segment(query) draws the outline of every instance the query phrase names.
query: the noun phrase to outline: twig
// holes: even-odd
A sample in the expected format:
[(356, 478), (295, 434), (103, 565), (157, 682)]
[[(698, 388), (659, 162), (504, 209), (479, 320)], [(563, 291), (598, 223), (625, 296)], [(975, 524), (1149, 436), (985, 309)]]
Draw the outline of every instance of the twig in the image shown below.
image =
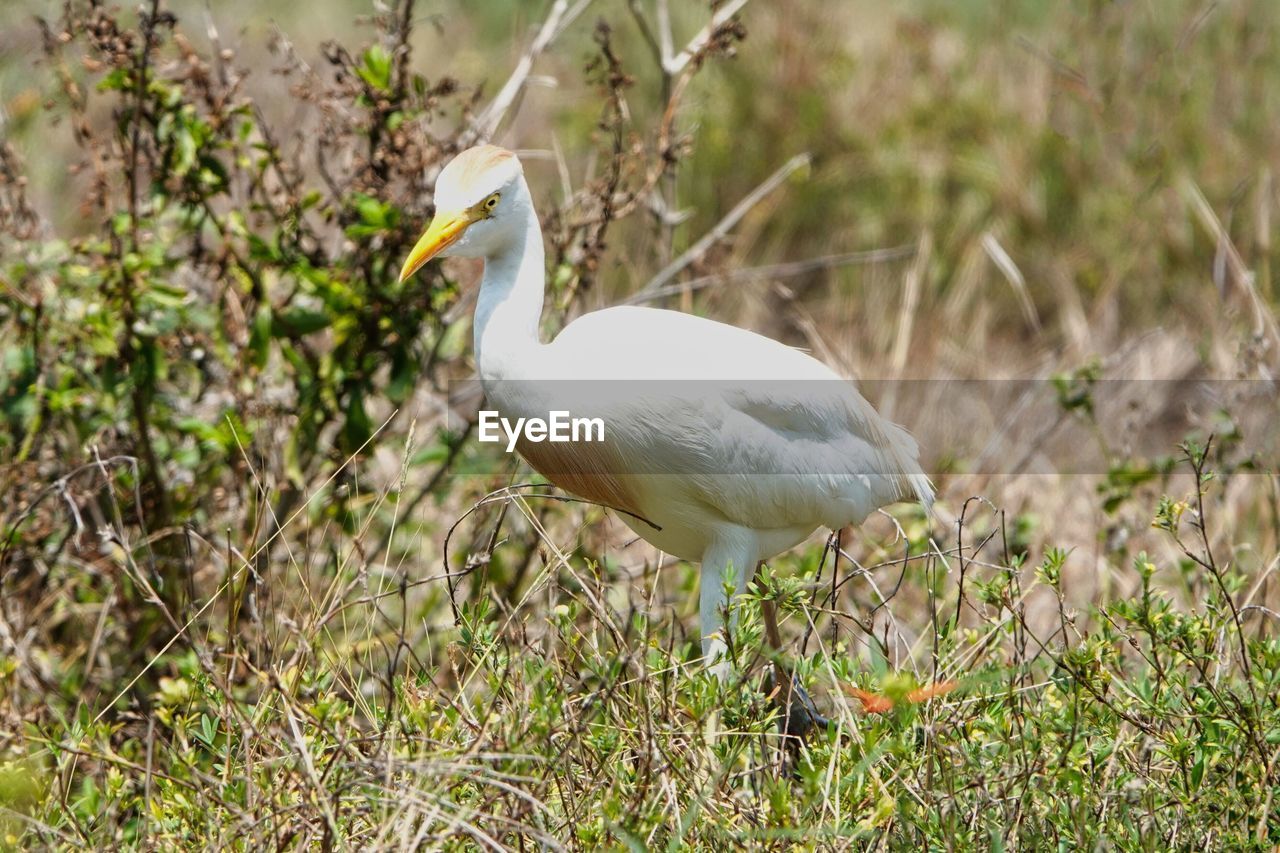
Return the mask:
[(782, 184), (792, 173), (810, 164), (811, 156), (807, 153), (802, 153), (790, 159), (745, 197), (718, 223), (691, 247), (660, 271), (633, 296), (632, 300), (642, 301), (654, 292), (666, 286), (682, 271), (703, 257), (712, 247), (725, 238), (747, 213)]
[(1196, 480), (1195, 510), (1196, 514), (1194, 525), (1199, 535), (1203, 549), (1203, 559), (1184, 546), (1174, 530), (1175, 539), (1189, 557), (1208, 571), (1213, 578), (1230, 611), (1238, 639), (1243, 672), (1248, 686), (1256, 701), (1251, 660), (1239, 610), (1213, 553), (1208, 534), (1204, 498), (1206, 478), (1204, 472), (1214, 438), (1211, 434), (1199, 455), (1187, 448), (1186, 455)]
[(641, 33), (643, 39), (653, 52), (655, 59), (660, 67), (665, 67), (666, 57), (658, 41), (640, 9), (639, 0), (628, 0), (627, 5)]
[[(718, 29), (744, 8), (749, 0), (731, 0), (717, 10), (709, 22), (686, 46), (679, 54), (664, 60), (664, 70), (671, 76), (677, 76), (685, 67), (706, 45)], [(669, 52), (669, 21), (666, 27), (660, 27), (660, 32), (667, 35)], [(661, 4), (660, 11), (665, 8), (665, 4)]]
[(580, 0), (570, 10), (568, 0), (555, 0), (535, 37), (517, 63), (510, 76), (489, 105), (483, 109), (473, 121), (470, 128), (459, 139), (463, 146), (491, 138), (502, 120), (520, 95), (527, 83), (535, 61), (565, 29), (577, 17), (588, 7), (593, 0)]
[(1260, 335), (1266, 330), (1276, 342), (1280, 344), (1280, 330), (1270, 309), (1260, 295), (1256, 286), (1254, 273), (1250, 271), (1220, 220), (1194, 180), (1188, 177), (1182, 181), (1182, 192), (1203, 227), (1216, 242), (1218, 251), (1229, 273), (1238, 286), (1249, 298), (1255, 322), (1255, 334)]
[(489, 492), (455, 520), (446, 533), (442, 546), (444, 571), (442, 575), (413, 582), (410, 586), (431, 580), (446, 579), (455, 622), (460, 623), (460, 615), (456, 602), (456, 591), (453, 579), (470, 575), (479, 564), (467, 566), (456, 573), (449, 568), (449, 546), (451, 538), (459, 526), (468, 518), (482, 508), (496, 502), (504, 503), (514, 499), (540, 498), (565, 503), (577, 503), (599, 506), (638, 520), (659, 531), (663, 528), (644, 517), (617, 507), (568, 495), (524, 492), (520, 490), (549, 487), (536, 483), (518, 483)]
[(845, 266), (886, 262), (910, 258), (917, 252), (917, 246), (904, 245), (895, 247), (821, 256), (805, 260), (737, 269), (698, 277), (676, 284), (667, 285), (647, 293), (637, 293), (625, 300), (622, 304), (640, 304), (691, 291), (699, 290), (721, 283), (734, 283), (763, 279), (780, 279), (800, 276), (815, 272)]

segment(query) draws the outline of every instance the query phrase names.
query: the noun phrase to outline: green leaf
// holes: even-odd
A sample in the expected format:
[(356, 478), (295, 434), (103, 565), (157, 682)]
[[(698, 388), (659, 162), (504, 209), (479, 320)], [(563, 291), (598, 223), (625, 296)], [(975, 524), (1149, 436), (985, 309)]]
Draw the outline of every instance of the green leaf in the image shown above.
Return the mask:
[(273, 331), (276, 336), (300, 337), (327, 328), (332, 322), (331, 316), (322, 310), (299, 306), (292, 306), (276, 313), (273, 325)]
[(252, 364), (260, 369), (266, 364), (273, 327), (272, 317), (273, 313), (270, 304), (262, 303), (258, 308), (255, 314), (250, 336), (248, 347)]
[(114, 69), (102, 78), (97, 85), (97, 90), (103, 92), (115, 90), (121, 91), (130, 88), (130, 78), (127, 68), (119, 67)]
[(357, 389), (352, 391), (345, 412), (346, 417), (343, 428), (343, 433), (347, 452), (354, 451), (366, 443), (373, 433), (373, 425), (365, 408), (363, 390)]
[(416, 385), (417, 373), (414, 364), (403, 349), (397, 349), (392, 361), (390, 380), (386, 388), (385, 392), (389, 400), (397, 405), (403, 403), (413, 391)]
[(172, 172), (180, 177), (190, 172), (196, 161), (198, 146), (196, 139), (188, 127), (183, 126), (177, 130), (175, 142), (175, 160), (172, 167)]
[(364, 52), (362, 59), (362, 64), (355, 69), (357, 73), (370, 87), (383, 91), (389, 91), (391, 87), (391, 75), (392, 67), (390, 54), (380, 45), (373, 45)]
[(147, 300), (161, 307), (178, 308), (187, 304), (189, 295), (187, 289), (157, 281), (151, 281), (146, 294)]

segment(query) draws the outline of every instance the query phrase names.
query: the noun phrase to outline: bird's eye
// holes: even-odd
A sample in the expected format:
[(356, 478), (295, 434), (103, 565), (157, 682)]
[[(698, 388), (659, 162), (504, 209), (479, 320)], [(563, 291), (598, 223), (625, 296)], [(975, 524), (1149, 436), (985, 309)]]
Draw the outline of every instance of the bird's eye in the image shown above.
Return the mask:
[(483, 203), (483, 206), (486, 211), (491, 212), (496, 208), (500, 198), (500, 193), (494, 193), (487, 198)]

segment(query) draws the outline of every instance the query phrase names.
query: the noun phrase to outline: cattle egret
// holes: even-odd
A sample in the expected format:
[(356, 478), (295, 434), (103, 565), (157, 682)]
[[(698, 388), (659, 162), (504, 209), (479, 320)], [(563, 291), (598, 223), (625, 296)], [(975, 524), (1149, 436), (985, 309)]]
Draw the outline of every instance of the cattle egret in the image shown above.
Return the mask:
[[(490, 405), (507, 414), (545, 418), (549, 410), (587, 407), (606, 424), (605, 442), (570, 445), (521, 441), (519, 450), (531, 466), (566, 491), (619, 511), (623, 521), (652, 545), (681, 559), (700, 563), (700, 614), (704, 662), (722, 675), (730, 589), (741, 594), (760, 562), (798, 545), (819, 528), (839, 529), (862, 520), (877, 508), (901, 500), (932, 501), (932, 486), (919, 465), (917, 444), (905, 430), (880, 416), (849, 382), (808, 354), (752, 332), (680, 312), (642, 307), (616, 307), (588, 313), (566, 326), (549, 344), (538, 334), (545, 289), (544, 250), (540, 226), (518, 157), (503, 148), (486, 145), (460, 152), (440, 173), (435, 192), (436, 215), (402, 266), (401, 282), (437, 255), (484, 259), (484, 270), (474, 318), (474, 348), (479, 376)], [(770, 641), (777, 644), (776, 618), (769, 607), (764, 614)]]

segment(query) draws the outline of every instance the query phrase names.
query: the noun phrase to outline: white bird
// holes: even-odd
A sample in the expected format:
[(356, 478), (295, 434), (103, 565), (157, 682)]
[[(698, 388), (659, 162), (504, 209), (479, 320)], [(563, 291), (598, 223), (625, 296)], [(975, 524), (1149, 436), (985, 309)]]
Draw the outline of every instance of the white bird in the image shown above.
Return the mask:
[[(544, 249), (540, 226), (520, 162), (512, 152), (489, 145), (464, 150), (441, 171), (435, 189), (436, 216), (403, 264), (401, 282), (437, 255), (483, 258), (484, 270), (474, 318), (474, 347), (479, 376), (490, 405), (509, 417), (546, 417), (556, 409), (603, 419), (604, 442), (561, 444), (522, 440), (518, 449), (531, 466), (564, 490), (619, 511), (624, 522), (657, 549), (700, 565), (700, 614), (704, 663), (715, 666), (725, 652), (726, 579), (740, 595), (759, 563), (799, 544), (820, 528), (839, 529), (862, 520), (879, 507), (904, 499), (931, 505), (933, 490), (919, 463), (916, 443), (904, 429), (881, 417), (848, 381), (808, 354), (752, 332), (681, 312), (641, 307), (616, 307), (588, 313), (566, 326), (549, 344), (538, 334), (545, 290)], [(771, 642), (777, 643), (776, 621), (771, 608), (764, 613)]]

